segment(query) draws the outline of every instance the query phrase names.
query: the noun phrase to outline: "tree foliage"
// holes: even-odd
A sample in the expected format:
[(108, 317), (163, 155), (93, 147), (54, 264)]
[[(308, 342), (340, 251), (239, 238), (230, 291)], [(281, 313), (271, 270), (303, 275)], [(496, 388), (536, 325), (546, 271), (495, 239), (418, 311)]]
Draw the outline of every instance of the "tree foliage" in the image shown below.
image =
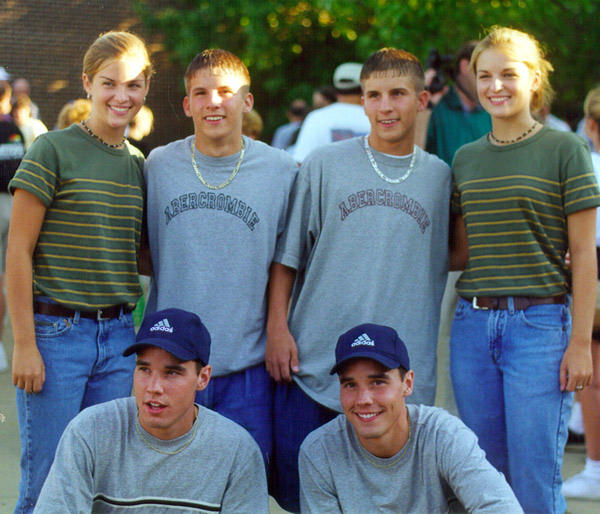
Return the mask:
[(286, 105), (297, 95), (309, 99), (313, 88), (330, 83), (333, 70), (342, 61), (362, 61), (372, 52), (384, 46), (393, 46), (409, 50), (423, 60), (432, 47), (451, 54), (465, 41), (480, 38), (490, 25), (506, 25), (532, 33), (542, 42), (556, 71), (551, 79), (558, 94), (553, 110), (572, 119), (580, 116), (583, 97), (599, 78), (600, 4), (597, 0), (300, 0), (179, 0), (169, 2), (167, 7), (153, 0), (133, 0), (150, 31), (163, 35), (165, 45), (172, 59), (184, 67), (199, 50), (209, 47), (222, 47), (239, 55), (250, 68), (257, 108), (266, 119), (269, 128), (282, 121)]

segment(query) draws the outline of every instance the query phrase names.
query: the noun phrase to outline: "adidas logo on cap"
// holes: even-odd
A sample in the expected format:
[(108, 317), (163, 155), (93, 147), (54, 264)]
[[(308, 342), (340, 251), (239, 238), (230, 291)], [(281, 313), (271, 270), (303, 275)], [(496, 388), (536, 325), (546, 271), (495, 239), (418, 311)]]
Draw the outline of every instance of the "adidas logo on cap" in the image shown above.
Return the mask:
[(173, 333), (173, 329), (170, 324), (167, 318), (164, 318), (164, 319), (160, 321), (153, 325), (150, 329), (150, 331), (161, 331), (171, 333)]
[(351, 347), (360, 346), (360, 345), (371, 346), (375, 346), (375, 342), (365, 333), (363, 333), (363, 334), (356, 338), (352, 344), (351, 343)]

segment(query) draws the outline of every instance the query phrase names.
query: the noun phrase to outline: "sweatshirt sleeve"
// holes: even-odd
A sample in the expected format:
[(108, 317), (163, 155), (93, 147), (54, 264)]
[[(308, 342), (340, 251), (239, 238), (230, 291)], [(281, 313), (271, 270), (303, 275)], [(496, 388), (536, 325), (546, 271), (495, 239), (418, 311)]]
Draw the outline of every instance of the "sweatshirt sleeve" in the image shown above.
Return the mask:
[(240, 440), (237, 454), (223, 498), (221, 512), (225, 514), (249, 513), (256, 514), (268, 514), (269, 506), (265, 468), (263, 458), (257, 445), (248, 433), (243, 435), (247, 436)]
[(309, 513), (319, 514), (322, 513), (328, 513), (333, 514), (342, 512), (338, 499), (335, 492), (335, 488), (330, 475), (327, 476), (321, 471), (326, 469), (327, 465), (325, 461), (316, 464), (311, 456), (311, 452), (318, 461), (320, 453), (315, 451), (315, 442), (311, 441), (309, 446), (302, 444), (299, 455), (300, 501), (301, 510), (302, 514)]
[(319, 192), (320, 164), (313, 159), (301, 167), (292, 191), (286, 229), (278, 241), (274, 261), (299, 271), (305, 266), (309, 255), (320, 231), (320, 196)]
[(514, 514), (523, 512), (515, 496), (503, 475), (494, 468), (487, 460), (484, 452), (478, 445), (476, 435), (457, 418), (448, 415), (452, 422), (448, 421), (437, 440), (437, 449), (439, 472), (451, 489), (468, 512), (481, 513)]

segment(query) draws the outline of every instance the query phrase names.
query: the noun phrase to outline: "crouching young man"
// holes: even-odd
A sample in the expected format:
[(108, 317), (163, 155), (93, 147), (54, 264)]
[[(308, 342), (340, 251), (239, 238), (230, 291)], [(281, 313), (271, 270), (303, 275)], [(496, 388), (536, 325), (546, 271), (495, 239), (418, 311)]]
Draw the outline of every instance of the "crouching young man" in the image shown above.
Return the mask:
[(46, 513), (112, 512), (122, 509), (133, 512), (268, 512), (267, 486), (263, 462), (258, 446), (247, 432), (233, 422), (214, 412), (194, 403), (196, 392), (205, 389), (210, 379), (211, 367), (208, 363), (211, 337), (197, 315), (178, 309), (166, 309), (146, 317), (138, 333), (135, 343), (125, 350), (124, 355), (137, 354), (134, 378), (134, 397), (119, 399), (85, 409), (69, 424), (60, 441), (55, 459), (36, 505), (35, 512)]
[(459, 419), (438, 408), (421, 405), (406, 404), (404, 399), (412, 393), (414, 378), (406, 348), (394, 329), (380, 325), (364, 324), (356, 327), (340, 336), (335, 351), (336, 363), (330, 373), (339, 375), (340, 399), (344, 413), (310, 434), (301, 446), (299, 461), (301, 511), (314, 513), (331, 512), (358, 513), (387, 511), (410, 512), (448, 512), (457, 498), (468, 512), (518, 513), (522, 510), (504, 477), (489, 464), (474, 435)]

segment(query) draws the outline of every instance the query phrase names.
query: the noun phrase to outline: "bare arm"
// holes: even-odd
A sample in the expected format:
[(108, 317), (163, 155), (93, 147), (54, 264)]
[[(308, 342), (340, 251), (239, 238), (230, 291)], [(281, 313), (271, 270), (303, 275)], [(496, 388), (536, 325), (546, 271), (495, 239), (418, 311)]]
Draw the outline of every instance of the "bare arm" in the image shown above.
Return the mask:
[(462, 215), (451, 214), (450, 219), (449, 263), (449, 267), (451, 271), (463, 270), (468, 262), (468, 246), (466, 229)]
[(576, 386), (586, 386), (590, 384), (592, 376), (591, 341), (595, 303), (597, 268), (595, 249), (595, 231), (596, 209), (586, 209), (567, 216), (569, 248), (571, 259), (573, 299), (573, 325), (569, 344), (562, 361), (560, 369), (560, 384), (561, 390), (573, 391)]
[(291, 373), (299, 372), (299, 364), (296, 344), (288, 329), (287, 316), (289, 303), (292, 289), (297, 272), (293, 269), (278, 263), (272, 263), (270, 271), (268, 316), (267, 321), (267, 338), (265, 359), (267, 372), (277, 381), (291, 381)]
[(17, 189), (14, 196), (8, 240), (7, 257), (7, 295), (14, 336), (14, 349), (12, 374), (13, 384), (29, 393), (41, 391), (45, 379), (44, 364), (36, 344), (33, 315), (33, 274), (32, 257), (47, 208), (36, 196), (22, 189)]

